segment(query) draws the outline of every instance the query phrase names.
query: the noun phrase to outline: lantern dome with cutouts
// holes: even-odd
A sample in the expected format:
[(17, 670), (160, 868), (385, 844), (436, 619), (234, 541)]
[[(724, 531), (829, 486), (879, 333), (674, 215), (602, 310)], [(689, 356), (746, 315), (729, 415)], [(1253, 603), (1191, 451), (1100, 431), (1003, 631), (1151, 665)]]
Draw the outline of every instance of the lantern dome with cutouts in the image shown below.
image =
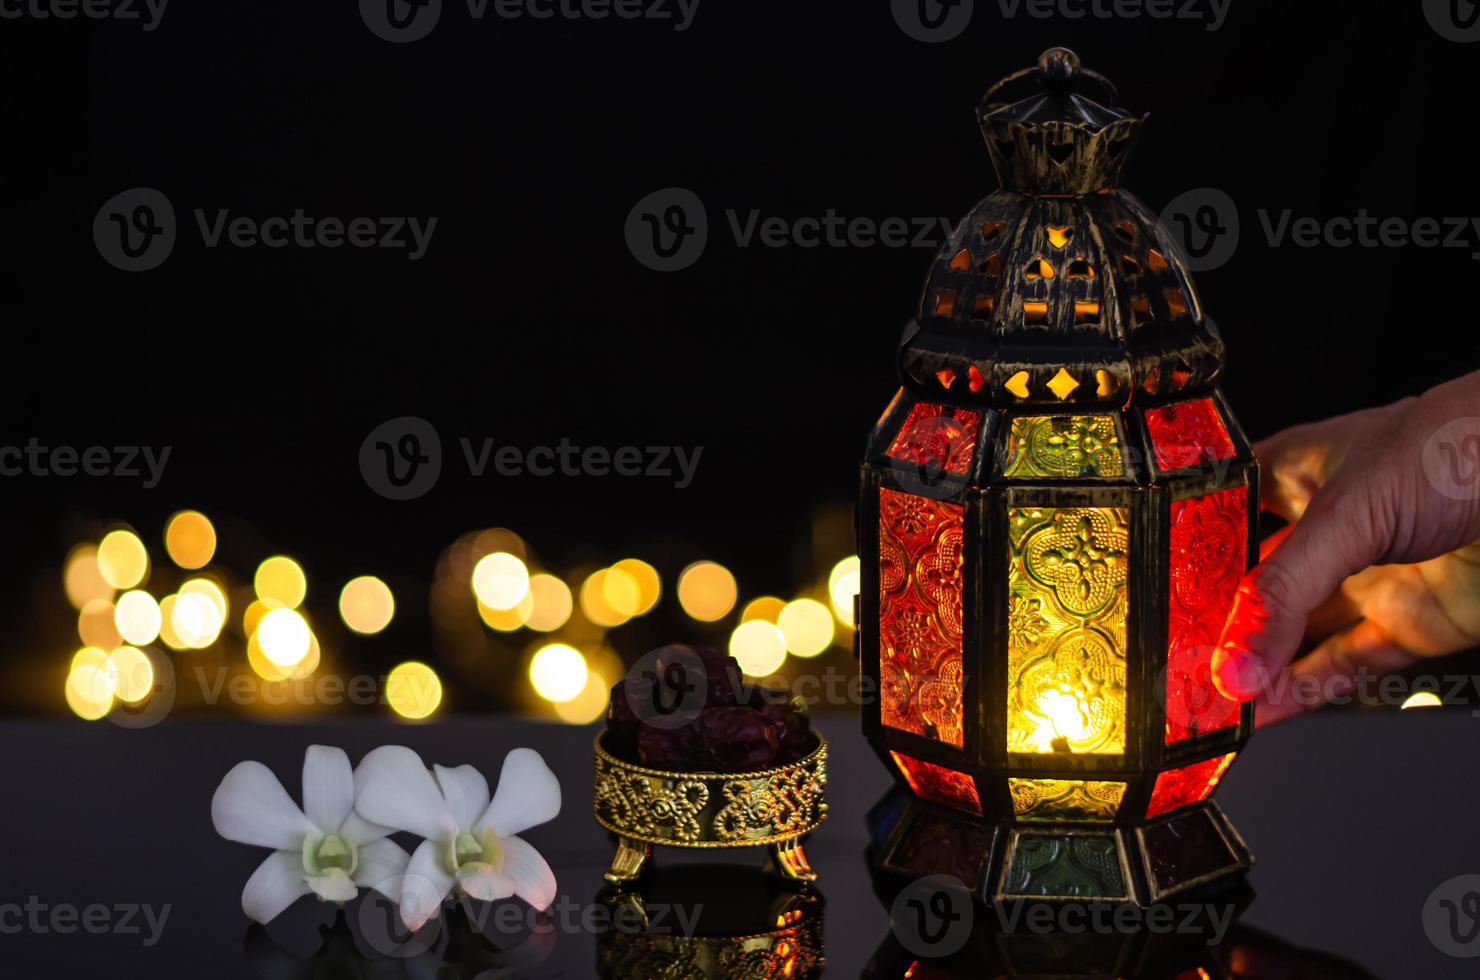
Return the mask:
[[(988, 90), (977, 115), (1001, 186), (959, 224), (934, 262), (898, 355), (902, 387), (872, 433), (863, 470), (859, 533), (864, 572), (857, 639), (863, 673), (877, 684), (878, 698), (865, 707), (865, 730), (881, 758), (915, 799), (896, 830), (903, 840), (919, 813), (989, 825), (987, 851), (974, 887), (986, 898), (1085, 898), (1144, 903), (1247, 870), (1250, 855), (1210, 796), (1251, 731), (1253, 710), (1221, 696), (1210, 679), (1212, 651), (1240, 581), (1256, 557), (1257, 469), (1248, 443), (1216, 386), (1225, 350), (1174, 244), (1150, 210), (1117, 185), (1144, 118), (1096, 102), (1092, 94), (1118, 99), (1112, 85), (1062, 48)], [(892, 870), (917, 876), (933, 872), (917, 864)]]

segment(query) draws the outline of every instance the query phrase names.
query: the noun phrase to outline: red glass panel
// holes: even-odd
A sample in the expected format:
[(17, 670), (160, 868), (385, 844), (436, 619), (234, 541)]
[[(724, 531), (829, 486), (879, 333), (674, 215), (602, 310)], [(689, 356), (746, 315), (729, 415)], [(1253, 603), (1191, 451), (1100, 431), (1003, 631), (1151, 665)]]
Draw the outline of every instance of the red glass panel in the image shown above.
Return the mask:
[(982, 808), (974, 782), (968, 775), (892, 751), (891, 755), (911, 789), (919, 798), (981, 815)]
[(1197, 735), (1234, 725), (1238, 719), (1239, 703), (1223, 696), (1212, 683), (1211, 658), (1247, 564), (1248, 490), (1242, 486), (1179, 501), (1171, 505), (1169, 627), (1165, 742), (1169, 744)]
[(1233, 761), (1237, 753), (1230, 753), (1224, 756), (1208, 759), (1182, 768), (1163, 772), (1158, 775), (1147, 811), (1148, 818), (1205, 800), (1210, 796), (1221, 778)]
[(902, 461), (936, 468), (952, 474), (965, 475), (969, 470), (975, 449), (980, 421), (980, 415), (973, 410), (917, 402), (913, 407), (886, 454), (890, 457)]
[(963, 506), (881, 488), (879, 510), (881, 719), (886, 726), (928, 736), (961, 748), (963, 744), (962, 586)]
[(1147, 410), (1144, 414), (1152, 442), (1157, 466), (1162, 471), (1176, 470), (1233, 458), (1236, 454), (1235, 448), (1211, 398), (1204, 398)]

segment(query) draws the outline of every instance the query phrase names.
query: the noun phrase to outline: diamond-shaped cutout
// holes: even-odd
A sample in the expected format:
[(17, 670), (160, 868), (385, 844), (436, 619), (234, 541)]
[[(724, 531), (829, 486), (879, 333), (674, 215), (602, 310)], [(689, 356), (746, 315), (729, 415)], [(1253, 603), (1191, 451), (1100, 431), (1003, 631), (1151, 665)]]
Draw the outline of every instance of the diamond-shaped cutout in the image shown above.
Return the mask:
[(1047, 387), (1061, 400), (1067, 399), (1079, 386), (1079, 382), (1062, 367), (1048, 383)]

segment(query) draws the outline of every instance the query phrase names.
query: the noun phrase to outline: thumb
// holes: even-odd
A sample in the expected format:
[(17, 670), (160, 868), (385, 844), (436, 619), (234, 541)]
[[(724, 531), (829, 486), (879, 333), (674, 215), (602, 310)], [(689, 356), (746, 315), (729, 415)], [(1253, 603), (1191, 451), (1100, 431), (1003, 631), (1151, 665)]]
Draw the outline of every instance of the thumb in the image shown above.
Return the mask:
[(1386, 548), (1382, 533), (1373, 519), (1375, 513), (1366, 484), (1338, 480), (1317, 493), (1301, 520), (1291, 528), (1286, 538), (1242, 581), (1214, 654), (1212, 667), (1215, 685), (1226, 696), (1240, 701), (1255, 698), (1269, 677), (1278, 676), (1291, 662), (1305, 635), (1308, 618), (1348, 577), (1371, 565)]

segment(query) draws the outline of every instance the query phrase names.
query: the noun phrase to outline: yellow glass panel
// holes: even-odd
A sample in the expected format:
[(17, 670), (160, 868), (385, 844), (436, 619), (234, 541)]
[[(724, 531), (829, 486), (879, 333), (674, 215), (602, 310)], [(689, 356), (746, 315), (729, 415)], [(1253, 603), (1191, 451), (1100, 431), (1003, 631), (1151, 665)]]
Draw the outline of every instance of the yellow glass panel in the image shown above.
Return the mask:
[(1025, 822), (1056, 822), (1065, 821), (1088, 822), (1113, 822), (1128, 786), (1125, 782), (1048, 779), (1009, 778), (1009, 787), (1016, 817)]
[(1123, 754), (1125, 747), (1129, 524), (1129, 509), (1113, 507), (1009, 508), (1009, 662), (1007, 706), (1009, 752), (1043, 754)]
[(1022, 479), (1073, 479), (1089, 477), (1119, 478), (1125, 474), (1125, 467), (1114, 417), (1109, 415), (1051, 415), (1047, 416), (1020, 416), (1012, 419), (1008, 437), (1007, 457), (1003, 469), (1004, 477)]

